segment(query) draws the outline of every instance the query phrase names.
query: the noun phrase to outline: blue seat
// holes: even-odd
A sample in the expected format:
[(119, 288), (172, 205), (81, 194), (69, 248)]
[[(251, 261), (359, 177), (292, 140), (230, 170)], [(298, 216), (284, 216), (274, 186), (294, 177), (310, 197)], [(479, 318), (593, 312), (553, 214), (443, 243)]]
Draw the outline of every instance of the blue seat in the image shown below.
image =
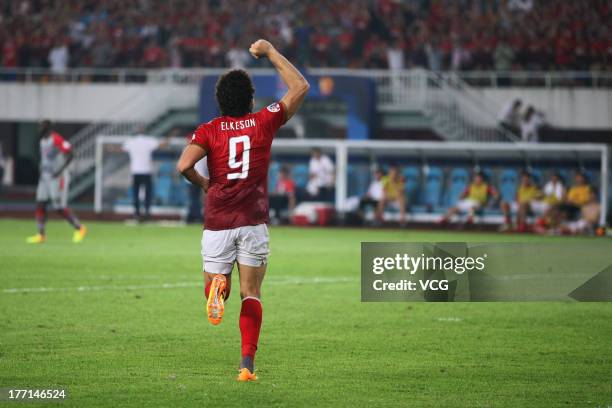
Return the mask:
[(408, 205), (411, 206), (417, 202), (420, 183), (420, 172), (419, 168), (414, 166), (403, 168), (402, 175), (404, 179), (405, 192), (407, 199)]
[[(557, 171), (563, 183), (566, 187), (568, 183), (572, 181), (572, 174), (570, 170), (568, 169), (557, 169)], [(543, 180), (541, 184), (545, 184), (548, 180)]]
[(347, 192), (349, 197), (354, 196), (358, 196), (360, 197), (365, 195), (368, 189), (370, 180), (370, 171), (369, 166), (365, 165), (354, 165), (348, 164), (347, 169)]
[(599, 185), (599, 178), (598, 175), (600, 174), (590, 170), (584, 170), (584, 173), (587, 179), (587, 183), (588, 183), (596, 187), (600, 186)]
[(513, 169), (503, 169), (500, 175), (499, 187), (501, 199), (507, 202), (512, 202), (515, 200), (519, 179), (517, 170)]
[(187, 205), (188, 198), (188, 191), (187, 193), (188, 184), (184, 183), (179, 179), (174, 179), (171, 188), (171, 193), (170, 200), (168, 204), (175, 206), (180, 206), (182, 207)]
[(280, 170), (280, 164), (275, 161), (270, 163), (268, 177), (268, 190), (273, 193), (275, 189), (278, 182), (278, 178)]
[(172, 176), (175, 172), (175, 162), (165, 161), (160, 164), (158, 171), (158, 173), (161, 177), (161, 175), (168, 176)]
[(443, 172), (441, 168), (437, 167), (430, 167), (425, 177), (422, 194), (422, 201), (430, 210), (440, 206), (443, 186)]
[(534, 182), (538, 185), (540, 185), (545, 182), (545, 181), (542, 169), (536, 168), (530, 169), (530, 173)]
[(307, 184), (309, 179), (308, 166), (305, 164), (297, 164), (293, 166), (291, 173), (294, 181), (297, 187), (301, 188), (305, 188)]
[(481, 168), (481, 170), (480, 170), (484, 176), (486, 182), (487, 181), (490, 185), (495, 185), (496, 182), (495, 177), (495, 173), (492, 168), (486, 167), (488, 168)]
[(451, 171), (449, 179), (449, 184), (448, 188), (446, 192), (445, 203), (448, 207), (456, 204), (467, 187), (469, 182), (469, 171), (464, 168), (456, 168)]
[(171, 201), (172, 191), (172, 178), (168, 175), (160, 174), (155, 180), (154, 189), (154, 201), (162, 205), (169, 205)]

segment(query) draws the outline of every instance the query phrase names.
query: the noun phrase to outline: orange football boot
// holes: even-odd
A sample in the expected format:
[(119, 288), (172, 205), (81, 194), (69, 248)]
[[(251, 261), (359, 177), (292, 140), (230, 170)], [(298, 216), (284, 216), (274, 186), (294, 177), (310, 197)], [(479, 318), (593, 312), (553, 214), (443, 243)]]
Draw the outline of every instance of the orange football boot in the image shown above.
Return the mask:
[(224, 293), (226, 286), (226, 276), (219, 274), (215, 275), (211, 283), (207, 304), (207, 312), (210, 323), (217, 326), (221, 321), (224, 311)]
[(247, 368), (244, 368), (240, 369), (239, 374), (237, 378), (238, 381), (242, 382), (255, 381), (257, 380), (257, 376), (253, 373)]

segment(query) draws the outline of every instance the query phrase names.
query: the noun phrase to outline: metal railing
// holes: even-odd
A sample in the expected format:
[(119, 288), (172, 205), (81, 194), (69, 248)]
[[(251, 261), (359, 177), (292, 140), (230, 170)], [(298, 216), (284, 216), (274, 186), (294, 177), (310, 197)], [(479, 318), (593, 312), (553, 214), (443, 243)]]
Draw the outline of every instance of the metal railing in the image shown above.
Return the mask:
[(427, 83), (425, 93), (425, 102), (424, 111), (430, 117), (434, 129), (447, 140), (452, 141), (487, 142), (518, 142), (518, 137), (497, 124), (496, 112), (498, 108), (494, 102), (485, 98), (459, 79), (441, 76), (430, 72), (425, 72)]
[[(43, 83), (154, 83), (165, 82), (197, 84), (203, 75), (226, 71), (221, 68), (210, 69), (206, 68), (166, 68), (156, 69), (134, 68), (71, 68), (60, 74), (54, 73), (48, 68), (31, 67), (15, 68), (0, 67), (0, 82)], [(443, 77), (452, 77), (459, 78), (471, 86), (476, 87), (534, 87), (545, 88), (568, 87), (612, 88), (612, 72), (608, 71), (444, 71), (436, 73)], [(308, 72), (339, 73), (346, 75), (360, 75), (364, 72), (379, 72), (388, 77), (394, 73), (388, 70), (357, 70), (342, 68), (314, 68)], [(248, 69), (254, 73), (269, 71), (264, 68)]]
[(476, 87), (506, 88), (511, 87), (548, 88), (557, 88), (577, 87), (594, 88), (612, 88), (612, 72), (608, 71), (554, 71), (550, 72), (536, 71), (459, 71), (455, 72), (444, 72), (440, 75), (459, 78), (471, 86)]

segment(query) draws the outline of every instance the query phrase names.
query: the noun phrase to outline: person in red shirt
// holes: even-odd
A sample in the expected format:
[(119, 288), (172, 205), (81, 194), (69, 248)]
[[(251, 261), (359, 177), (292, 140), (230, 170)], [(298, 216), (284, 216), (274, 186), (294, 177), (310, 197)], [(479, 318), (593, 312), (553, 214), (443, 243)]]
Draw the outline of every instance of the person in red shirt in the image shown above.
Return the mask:
[(282, 167), (279, 172), (279, 177), (273, 192), (270, 196), (270, 209), (274, 211), (275, 221), (278, 222), (287, 215), (291, 215), (296, 204), (296, 186), (294, 181), (291, 177), (289, 168), (285, 167)]
[(30, 244), (43, 244), (46, 240), (45, 230), (47, 219), (47, 207), (49, 203), (74, 229), (73, 238), (74, 243), (82, 242), (87, 232), (86, 228), (78, 219), (68, 206), (68, 195), (70, 176), (68, 167), (73, 158), (72, 145), (54, 130), (49, 120), (44, 120), (39, 124), (40, 151), (39, 179), (36, 192), (36, 218), (38, 230), (37, 234), (26, 238), (26, 242)]
[[(289, 89), (281, 100), (253, 113), (254, 86), (247, 72), (239, 69), (231, 70), (220, 77), (216, 86), (216, 99), (222, 116), (200, 125), (193, 134), (190, 142), (185, 148), (177, 164), (177, 170), (190, 182), (201, 187), (207, 192), (206, 201), (205, 227), (202, 240), (202, 249), (208, 317), (211, 324), (220, 324), (224, 311), (224, 302), (230, 294), (232, 265), (237, 264), (242, 302), (239, 324), (241, 335), (242, 355), (238, 381), (252, 381), (257, 379), (254, 373), (254, 358), (257, 347), (262, 319), (261, 286), (266, 270), (269, 239), (267, 225), (269, 217), (268, 188), (267, 184), (271, 145), (276, 131), (294, 115), (302, 103), (309, 89), (309, 84), (297, 69), (267, 41), (260, 39), (251, 45), (249, 51), (254, 58), (267, 57)], [(195, 171), (194, 164), (206, 156), (209, 178), (205, 178)]]

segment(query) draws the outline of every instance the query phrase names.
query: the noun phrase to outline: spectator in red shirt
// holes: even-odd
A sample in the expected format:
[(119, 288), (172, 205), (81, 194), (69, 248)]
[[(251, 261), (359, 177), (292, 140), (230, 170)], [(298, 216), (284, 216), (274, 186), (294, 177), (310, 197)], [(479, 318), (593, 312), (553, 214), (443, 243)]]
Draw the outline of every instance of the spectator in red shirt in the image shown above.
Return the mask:
[(294, 181), (291, 177), (289, 169), (286, 167), (282, 167), (279, 172), (279, 177), (273, 192), (270, 196), (269, 200), (270, 204), (270, 208), (274, 214), (272, 214), (274, 219), (278, 220), (286, 218), (291, 215), (296, 204), (296, 186)]

